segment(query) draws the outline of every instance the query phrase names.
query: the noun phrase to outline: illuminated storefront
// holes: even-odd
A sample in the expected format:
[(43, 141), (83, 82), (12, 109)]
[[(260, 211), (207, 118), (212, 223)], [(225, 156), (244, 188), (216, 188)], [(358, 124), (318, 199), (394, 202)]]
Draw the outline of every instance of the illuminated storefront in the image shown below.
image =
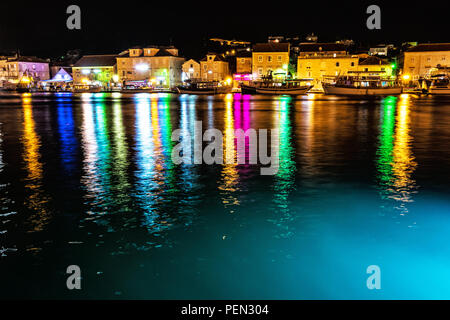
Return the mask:
[(75, 65), (73, 68), (73, 77), (74, 85), (93, 87), (99, 87), (105, 89), (110, 89), (113, 87), (118, 85), (118, 78), (116, 72), (116, 55), (88, 55), (82, 57)]

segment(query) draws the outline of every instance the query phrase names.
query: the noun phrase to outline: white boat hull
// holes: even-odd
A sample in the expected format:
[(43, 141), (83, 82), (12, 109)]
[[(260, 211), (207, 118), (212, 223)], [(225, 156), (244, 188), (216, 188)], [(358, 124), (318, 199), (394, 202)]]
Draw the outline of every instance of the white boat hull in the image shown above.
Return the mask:
[(303, 87), (293, 88), (256, 88), (256, 93), (259, 94), (268, 94), (277, 95), (281, 94), (292, 95), (302, 95), (307, 93), (312, 87), (313, 86), (301, 86)]
[(376, 88), (367, 88), (337, 87), (333, 85), (323, 85), (323, 87), (325, 94), (335, 95), (364, 96), (379, 96), (398, 95), (402, 93), (402, 87)]
[(450, 95), (450, 87), (448, 86), (446, 87), (430, 87), (429, 92), (429, 94), (434, 95)]

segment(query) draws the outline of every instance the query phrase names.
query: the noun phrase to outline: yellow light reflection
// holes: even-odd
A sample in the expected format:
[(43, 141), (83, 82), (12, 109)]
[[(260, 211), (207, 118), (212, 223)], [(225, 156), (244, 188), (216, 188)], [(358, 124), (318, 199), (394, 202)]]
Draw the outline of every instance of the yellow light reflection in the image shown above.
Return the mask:
[(28, 174), (27, 175), (25, 187), (29, 193), (25, 201), (25, 205), (33, 212), (30, 217), (29, 222), (31, 223), (32, 227), (31, 231), (42, 231), (48, 222), (49, 216), (49, 212), (46, 206), (48, 200), (42, 188), (43, 168), (41, 161), (41, 156), (39, 150), (41, 143), (39, 138), (35, 130), (35, 123), (33, 118), (33, 114), (31, 102), (32, 100), (29, 94), (24, 94), (22, 97), (23, 109), (23, 140), (24, 150), (23, 157)]
[(158, 110), (158, 97), (156, 96), (151, 98), (151, 123), (153, 143), (154, 150), (155, 166), (155, 180), (158, 185), (163, 186), (165, 183), (164, 171), (165, 171), (164, 159), (161, 138)]
[(239, 200), (232, 194), (238, 190), (238, 172), (236, 166), (237, 165), (236, 158), (234, 123), (232, 101), (232, 96), (230, 93), (225, 100), (226, 109), (225, 112), (225, 134), (223, 143), (224, 149), (224, 162), (221, 175), (223, 180), (219, 186), (219, 190), (223, 191), (223, 197), (222, 201), (225, 206), (235, 205), (239, 205)]
[(410, 134), (410, 117), (409, 102), (407, 97), (401, 97), (400, 104), (397, 115), (395, 137), (394, 136), (393, 159), (392, 169), (393, 173), (393, 181), (392, 186), (394, 189), (391, 198), (402, 202), (401, 207), (404, 214), (407, 210), (403, 203), (412, 202), (412, 193), (415, 186), (415, 181), (412, 176), (417, 164), (411, 150), (411, 146), (412, 138)]

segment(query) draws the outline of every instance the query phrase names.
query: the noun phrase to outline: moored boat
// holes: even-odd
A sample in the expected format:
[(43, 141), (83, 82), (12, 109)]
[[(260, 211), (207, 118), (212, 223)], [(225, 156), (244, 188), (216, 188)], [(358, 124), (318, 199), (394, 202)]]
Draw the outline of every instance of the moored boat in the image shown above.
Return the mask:
[(432, 77), (432, 82), (429, 88), (428, 93), (432, 95), (450, 95), (450, 83), (449, 76), (444, 74), (439, 74), (441, 75), (436, 75)]
[(241, 84), (241, 90), (243, 94), (255, 94), (284, 95), (302, 95), (307, 93), (313, 86), (308, 83), (302, 84), (307, 80), (301, 79), (297, 79), (295, 80), (286, 80), (282, 82), (270, 81), (264, 81), (254, 82), (248, 85)]
[(323, 87), (325, 94), (334, 95), (362, 96), (380, 96), (395, 95), (399, 95), (403, 92), (401, 87), (372, 88), (368, 87), (349, 87), (339, 86), (328, 84), (323, 84)]
[(367, 75), (357, 74), (359, 75), (340, 76), (336, 77), (332, 83), (322, 83), (325, 94), (334, 95), (357, 96), (377, 96), (400, 95), (402, 92), (402, 88), (395, 79), (387, 78), (385, 79), (379, 76)]
[(229, 86), (222, 85), (216, 81), (201, 81), (199, 82), (191, 82), (184, 85), (177, 86), (178, 93), (182, 94), (205, 95), (210, 95), (230, 93), (232, 88)]

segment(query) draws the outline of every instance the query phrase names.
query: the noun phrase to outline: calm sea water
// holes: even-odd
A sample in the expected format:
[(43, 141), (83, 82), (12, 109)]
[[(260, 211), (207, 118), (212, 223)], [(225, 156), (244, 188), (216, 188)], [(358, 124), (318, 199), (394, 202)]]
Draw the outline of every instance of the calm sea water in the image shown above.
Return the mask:
[[(450, 99), (408, 95), (371, 100), (350, 99), (318, 95), (308, 95), (295, 98), (234, 95), (203, 97), (156, 94), (111, 94), (0, 94), (0, 298), (238, 299), (405, 299), (450, 298)], [(171, 132), (180, 127), (192, 133), (197, 120), (203, 121), (203, 129), (216, 128), (225, 131), (224, 148), (236, 154), (233, 134), (226, 128), (278, 128), (280, 133), (280, 168), (275, 176), (261, 176), (259, 165), (175, 165), (169, 157), (177, 142), (171, 141)], [(66, 287), (66, 268), (70, 265), (81, 266), (83, 289), (70, 291)], [(368, 265), (378, 265), (381, 270), (381, 290), (369, 290), (366, 285)]]

